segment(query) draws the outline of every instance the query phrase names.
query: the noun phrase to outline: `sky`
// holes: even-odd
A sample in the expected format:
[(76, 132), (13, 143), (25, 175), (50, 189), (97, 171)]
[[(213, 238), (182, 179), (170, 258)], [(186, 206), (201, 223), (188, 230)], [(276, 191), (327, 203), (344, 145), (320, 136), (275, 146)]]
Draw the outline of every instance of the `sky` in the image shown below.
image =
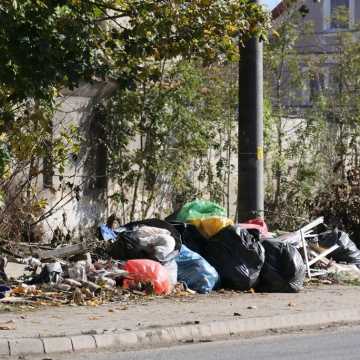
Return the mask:
[(279, 0), (263, 0), (263, 3), (269, 7), (271, 9), (272, 9), (281, 1)]

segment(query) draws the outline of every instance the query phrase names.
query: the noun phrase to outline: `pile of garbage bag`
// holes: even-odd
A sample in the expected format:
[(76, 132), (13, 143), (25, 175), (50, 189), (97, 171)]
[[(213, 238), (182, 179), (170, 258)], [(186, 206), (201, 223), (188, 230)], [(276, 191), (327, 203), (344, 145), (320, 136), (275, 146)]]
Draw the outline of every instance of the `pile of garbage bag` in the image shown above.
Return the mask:
[[(234, 224), (232, 220), (227, 218), (225, 209), (217, 204), (203, 200), (196, 200), (184, 205), (178, 213), (169, 217), (168, 221), (164, 221), (152, 219), (128, 224), (116, 229), (117, 237), (111, 244), (109, 248), (109, 255), (113, 258), (120, 260), (147, 258), (161, 263), (168, 271), (171, 285), (173, 286), (176, 272), (178, 282), (185, 283), (188, 288), (200, 293), (208, 293), (219, 287), (243, 291), (259, 286), (259, 282), (268, 280), (267, 276), (260, 276), (266, 260), (265, 250), (260, 240), (270, 236), (265, 222), (261, 219), (253, 219), (244, 224)], [(287, 269), (278, 268), (278, 273), (291, 284), (297, 284), (300, 290), (304, 279), (303, 264), (300, 254), (296, 250), (289, 253), (289, 257), (295, 256), (293, 263), (299, 266), (290, 279)], [(281, 287), (277, 285), (272, 287), (271, 291), (294, 291), (295, 286)], [(174, 258), (177, 266), (176, 270), (173, 264)]]
[[(204, 200), (196, 200), (184, 205), (182, 209), (165, 220), (155, 219), (146, 219), (117, 226), (111, 221), (99, 226), (99, 238), (95, 246), (90, 247), (82, 243), (51, 249), (39, 249), (38, 253), (18, 260), (27, 266), (27, 273), (16, 279), (9, 279), (6, 272), (7, 258), (0, 255), (0, 301), (13, 298), (44, 298), (50, 291), (53, 299), (61, 303), (95, 304), (126, 297), (130, 294), (153, 294), (166, 297), (182, 288), (184, 292), (206, 294), (221, 288), (243, 291), (252, 289), (263, 292), (298, 292), (303, 288), (306, 272), (306, 268), (301, 250), (301, 236), (296, 232), (277, 237), (268, 231), (265, 221), (259, 218), (252, 219), (245, 223), (236, 224), (226, 216), (226, 211), (220, 205)], [(335, 230), (320, 233), (316, 239), (319, 247), (326, 249), (338, 244), (337, 249), (328, 256), (340, 263), (345, 262), (360, 268), (360, 252), (345, 232)]]

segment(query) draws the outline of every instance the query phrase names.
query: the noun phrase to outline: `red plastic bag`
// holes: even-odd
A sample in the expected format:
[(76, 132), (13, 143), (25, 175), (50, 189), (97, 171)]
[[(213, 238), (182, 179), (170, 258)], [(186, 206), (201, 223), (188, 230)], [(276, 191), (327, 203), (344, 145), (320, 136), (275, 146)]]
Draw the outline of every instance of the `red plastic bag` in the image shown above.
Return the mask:
[(265, 238), (271, 237), (270, 236), (267, 225), (263, 219), (261, 218), (255, 218), (249, 220), (245, 223), (241, 223), (240, 226), (245, 229), (254, 229), (259, 230), (261, 236)]
[(134, 260), (128, 260), (125, 265), (124, 269), (129, 273), (128, 278), (124, 280), (123, 288), (131, 288), (136, 287), (138, 283), (151, 283), (155, 293), (158, 295), (169, 294), (171, 290), (171, 287), (167, 270), (159, 263), (155, 261), (147, 259), (136, 259)]

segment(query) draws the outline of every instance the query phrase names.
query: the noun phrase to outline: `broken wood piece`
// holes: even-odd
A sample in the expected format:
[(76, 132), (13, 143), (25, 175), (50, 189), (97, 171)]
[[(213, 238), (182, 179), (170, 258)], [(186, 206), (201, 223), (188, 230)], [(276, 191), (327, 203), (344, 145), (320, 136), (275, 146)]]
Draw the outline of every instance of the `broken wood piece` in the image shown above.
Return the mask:
[[(327, 267), (331, 264), (332, 260), (331, 260), (327, 258), (323, 258), (318, 260), (318, 264), (320, 264), (326, 268)], [(310, 250), (311, 259), (313, 259), (319, 255), (319, 252), (313, 251), (315, 250)]]
[(82, 285), (88, 288), (96, 294), (97, 293), (101, 292), (101, 286), (100, 286), (93, 282), (89, 281), (81, 281)]
[(80, 287), (82, 286), (81, 282), (77, 281), (73, 279), (67, 278), (68, 279), (64, 279), (63, 282), (69, 285), (73, 288)]
[(88, 248), (85, 242), (81, 242), (83, 243), (76, 244), (54, 249), (52, 250), (40, 251), (39, 250), (38, 255), (41, 259), (54, 258), (61, 258), (75, 255), (88, 252)]
[(324, 258), (328, 255), (332, 253), (334, 251), (339, 248), (339, 245), (336, 244), (334, 245), (328, 249), (322, 252), (317, 256), (313, 259), (309, 261), (309, 266), (313, 265), (314, 264), (320, 260)]

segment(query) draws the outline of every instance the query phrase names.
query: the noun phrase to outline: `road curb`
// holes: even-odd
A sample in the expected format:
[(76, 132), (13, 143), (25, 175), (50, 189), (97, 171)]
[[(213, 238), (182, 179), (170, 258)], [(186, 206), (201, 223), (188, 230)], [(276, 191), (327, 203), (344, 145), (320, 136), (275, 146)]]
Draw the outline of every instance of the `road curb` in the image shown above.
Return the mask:
[(264, 317), (258, 317), (215, 322), (211, 323), (169, 327), (122, 333), (91, 335), (33, 338), (25, 338), (1, 340), (0, 347), (0, 355), (15, 356), (31, 354), (47, 354), (68, 352), (90, 351), (98, 349), (115, 348), (122, 350), (150, 346), (167, 345), (179, 343), (212, 340), (233, 336), (270, 330), (292, 329), (333, 324), (350, 323), (360, 322), (360, 309), (311, 312), (303, 312), (284, 316)]

